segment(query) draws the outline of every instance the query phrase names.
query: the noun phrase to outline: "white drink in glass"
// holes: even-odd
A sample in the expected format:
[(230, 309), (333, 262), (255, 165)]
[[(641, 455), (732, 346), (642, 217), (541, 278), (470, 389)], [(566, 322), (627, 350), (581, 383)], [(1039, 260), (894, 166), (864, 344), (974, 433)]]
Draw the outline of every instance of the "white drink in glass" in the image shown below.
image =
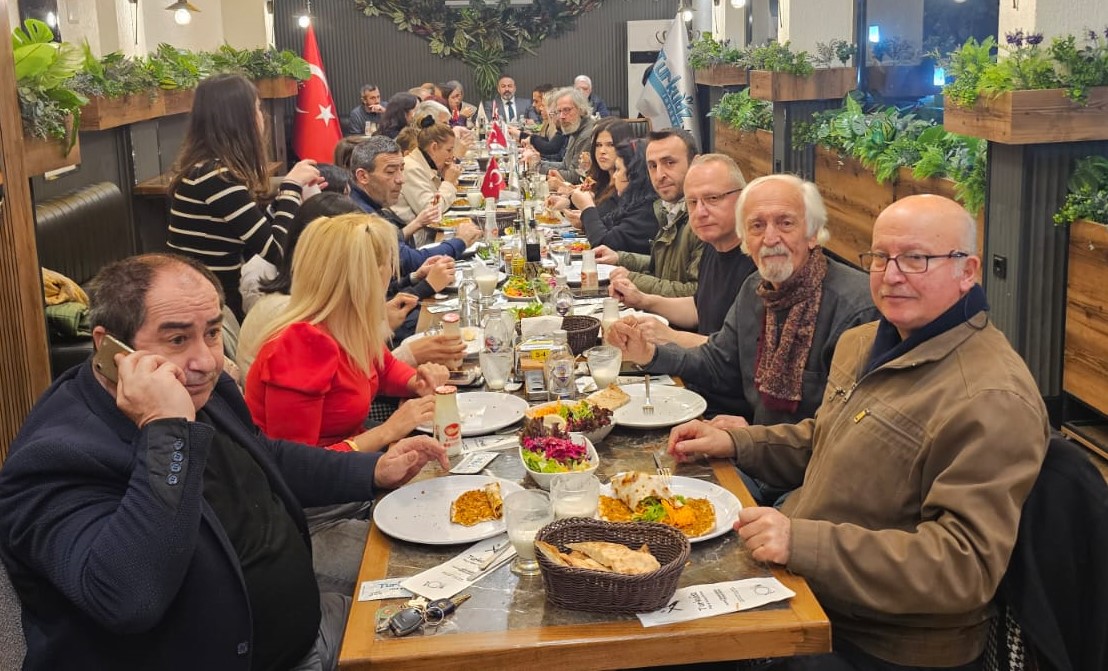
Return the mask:
[(565, 496), (555, 499), (554, 504), (555, 519), (561, 519), (572, 517), (594, 518), (597, 514), (598, 510), (598, 498), (594, 496), (590, 498), (585, 494), (580, 496)]
[(471, 209), (477, 209), (481, 206), (483, 195), (479, 192), (469, 192), (466, 196), (469, 205)]
[(497, 284), (498, 274), (495, 270), (487, 270), (483, 271), (479, 271), (475, 273), (475, 279), (482, 296), (489, 297), (493, 295)]
[(618, 348), (608, 345), (602, 345), (590, 349), (585, 353), (589, 369), (598, 389), (602, 389), (615, 382), (618, 378), (622, 362), (621, 352)]
[(537, 532), (554, 519), (549, 493), (537, 490), (521, 490), (509, 494), (504, 500), (504, 514), (508, 537), (518, 555), (511, 566), (512, 572), (521, 575), (538, 575), (539, 567), (535, 554), (534, 541)]
[(511, 364), (511, 352), (480, 352), (479, 357), (480, 365), (486, 384), (490, 390), (503, 390)]
[(531, 528), (514, 528), (509, 530), (509, 539), (519, 558), (526, 561), (536, 561), (536, 555), (534, 541), (537, 533), (545, 524), (541, 523)]

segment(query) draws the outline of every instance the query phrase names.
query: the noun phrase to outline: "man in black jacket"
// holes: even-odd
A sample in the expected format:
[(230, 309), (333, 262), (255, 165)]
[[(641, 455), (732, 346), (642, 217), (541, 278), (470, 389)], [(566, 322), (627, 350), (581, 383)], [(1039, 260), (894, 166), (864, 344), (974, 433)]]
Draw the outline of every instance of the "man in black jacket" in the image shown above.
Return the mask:
[(313, 575), (310, 543), (302, 507), (370, 500), (378, 489), (403, 485), (431, 459), (448, 466), (442, 446), (425, 436), (398, 441), (385, 453), (343, 453), (267, 438), (257, 430), (235, 385), (222, 371), (222, 297), (218, 280), (197, 262), (163, 253), (129, 258), (104, 268), (93, 282), (91, 321), (96, 349), (106, 348), (110, 334), (136, 351), (76, 366), (57, 380), (31, 411), (0, 474), (0, 554), (22, 601), (27, 654), (24, 668), (175, 669), (334, 668), (350, 601), (346, 595), (320, 594)]

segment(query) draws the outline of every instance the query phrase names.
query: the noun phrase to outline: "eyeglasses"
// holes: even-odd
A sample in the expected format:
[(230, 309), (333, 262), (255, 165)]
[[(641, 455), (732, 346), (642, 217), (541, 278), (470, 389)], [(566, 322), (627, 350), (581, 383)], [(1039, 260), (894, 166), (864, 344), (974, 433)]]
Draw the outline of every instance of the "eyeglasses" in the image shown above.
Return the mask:
[(899, 271), (904, 274), (919, 274), (927, 272), (930, 259), (958, 259), (970, 257), (970, 253), (959, 251), (952, 251), (946, 254), (931, 255), (914, 253), (891, 256), (882, 252), (867, 252), (859, 255), (862, 268), (871, 273), (882, 273), (886, 271), (889, 262), (895, 263)]
[(703, 205), (710, 208), (714, 208), (720, 204), (727, 196), (741, 191), (741, 188), (737, 188), (717, 194), (704, 196), (700, 198), (686, 198), (687, 209), (691, 210)]
[(556, 111), (557, 115), (562, 116), (567, 116), (573, 113), (577, 109), (574, 107), (568, 107), (566, 108), (558, 108)]

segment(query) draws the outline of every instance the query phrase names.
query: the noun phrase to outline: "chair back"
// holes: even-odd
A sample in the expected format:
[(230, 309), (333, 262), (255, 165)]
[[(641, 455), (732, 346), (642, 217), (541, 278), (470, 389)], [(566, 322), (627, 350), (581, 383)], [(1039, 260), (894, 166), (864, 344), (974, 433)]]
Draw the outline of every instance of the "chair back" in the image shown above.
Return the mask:
[(1103, 633), (1108, 630), (1108, 485), (1083, 451), (1060, 434), (1053, 434), (1041, 471), (1023, 507), (1017, 539), (1007, 571), (999, 587), (996, 600), (1002, 614), (1007, 608), (1020, 629), (1038, 665), (1026, 667), (1066, 671), (1083, 671), (1087, 669), (1108, 669), (1108, 643)]
[(0, 562), (0, 671), (8, 671), (22, 668), (24, 658), (26, 651), (26, 645), (22, 627), (22, 606), (19, 598), (15, 591), (3, 562)]
[(631, 137), (640, 138), (646, 137), (652, 129), (650, 119), (646, 118), (638, 118), (634, 119), (625, 119), (626, 123), (630, 126)]

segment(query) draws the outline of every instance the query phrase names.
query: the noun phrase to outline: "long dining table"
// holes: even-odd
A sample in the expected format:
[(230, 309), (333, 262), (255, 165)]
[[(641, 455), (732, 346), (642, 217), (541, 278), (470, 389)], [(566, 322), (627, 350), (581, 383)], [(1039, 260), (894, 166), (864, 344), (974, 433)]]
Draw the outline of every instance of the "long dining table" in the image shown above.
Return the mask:
[[(519, 577), (505, 564), (467, 590), (471, 597), (440, 626), (400, 638), (376, 631), (378, 609), (402, 605), (405, 600), (353, 601), (340, 654), (341, 669), (499, 669), (546, 663), (562, 671), (578, 669), (617, 669), (815, 654), (831, 651), (830, 623), (804, 579), (780, 567), (756, 562), (734, 530), (719, 537), (694, 543), (678, 587), (773, 576), (797, 594), (793, 598), (754, 609), (646, 629), (633, 614), (615, 615), (563, 609), (546, 602), (541, 576)], [(371, 525), (357, 582), (411, 576), (447, 561), (466, 548), (462, 545), (424, 545), (393, 539)], [(653, 452), (664, 450), (668, 429), (637, 430), (618, 426), (596, 448), (601, 460), (597, 474), (603, 482), (620, 471), (655, 471)], [(674, 474), (713, 482), (735, 494), (744, 507), (756, 505), (732, 463), (726, 459), (673, 464)], [(487, 467), (486, 474), (534, 488), (515, 449), (506, 450)], [(416, 479), (449, 476), (436, 464), (428, 464)]]

